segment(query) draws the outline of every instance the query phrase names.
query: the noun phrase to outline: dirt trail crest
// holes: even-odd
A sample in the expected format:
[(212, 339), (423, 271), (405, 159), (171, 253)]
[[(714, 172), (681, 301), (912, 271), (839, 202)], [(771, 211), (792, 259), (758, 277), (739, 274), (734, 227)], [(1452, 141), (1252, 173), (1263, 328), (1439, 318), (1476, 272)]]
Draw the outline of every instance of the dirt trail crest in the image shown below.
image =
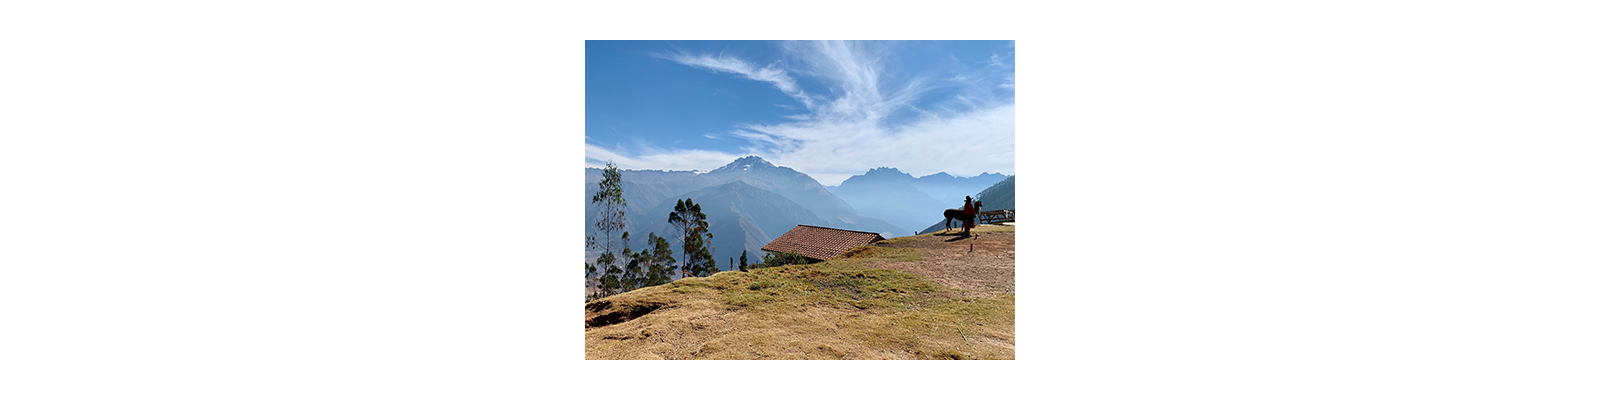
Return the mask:
[(975, 236), (963, 238), (956, 229), (948, 233), (934, 233), (902, 238), (881, 242), (878, 246), (892, 248), (914, 248), (923, 250), (922, 260), (907, 262), (885, 261), (871, 261), (864, 263), (865, 267), (903, 271), (927, 277), (942, 285), (986, 296), (1015, 293), (1015, 230), (1009, 226), (981, 225), (975, 229)]

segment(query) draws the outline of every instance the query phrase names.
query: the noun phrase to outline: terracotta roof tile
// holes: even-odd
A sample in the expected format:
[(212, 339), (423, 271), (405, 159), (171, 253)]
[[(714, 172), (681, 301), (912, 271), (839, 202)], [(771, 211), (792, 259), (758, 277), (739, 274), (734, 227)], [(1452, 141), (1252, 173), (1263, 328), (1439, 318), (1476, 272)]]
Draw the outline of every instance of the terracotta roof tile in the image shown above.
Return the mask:
[(799, 225), (762, 247), (763, 251), (782, 253), (795, 252), (807, 257), (820, 260), (828, 260), (852, 248), (872, 243), (884, 239), (880, 234), (875, 233), (805, 225)]

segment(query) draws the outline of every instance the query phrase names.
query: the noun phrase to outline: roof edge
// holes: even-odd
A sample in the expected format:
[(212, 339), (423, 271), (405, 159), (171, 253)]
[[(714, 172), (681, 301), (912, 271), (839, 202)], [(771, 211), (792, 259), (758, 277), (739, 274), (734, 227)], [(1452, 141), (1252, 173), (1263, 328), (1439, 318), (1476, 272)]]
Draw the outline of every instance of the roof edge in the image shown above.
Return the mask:
[(803, 224), (797, 224), (797, 227), (802, 226), (816, 228), (827, 229), (847, 232), (864, 233), (880, 235), (881, 237), (881, 233), (877, 232), (862, 231), (850, 230), (829, 227), (809, 225)]

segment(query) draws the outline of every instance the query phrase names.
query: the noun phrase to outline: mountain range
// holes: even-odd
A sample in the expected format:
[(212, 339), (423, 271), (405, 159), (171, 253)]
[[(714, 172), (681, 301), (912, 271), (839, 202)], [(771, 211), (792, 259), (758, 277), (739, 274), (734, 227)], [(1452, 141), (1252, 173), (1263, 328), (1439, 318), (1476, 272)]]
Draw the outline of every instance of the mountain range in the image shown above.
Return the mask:
[[(912, 232), (878, 219), (862, 215), (811, 177), (787, 167), (776, 166), (756, 156), (747, 156), (709, 172), (640, 170), (622, 170), (625, 222), (631, 238), (637, 246), (651, 232), (675, 240), (666, 222), (677, 201), (686, 198), (701, 204), (714, 237), (709, 243), (714, 246), (719, 268), (726, 270), (728, 257), (738, 258), (739, 250), (751, 250), (750, 259), (760, 259), (759, 248), (799, 224), (823, 226), (880, 233), (886, 237), (903, 236)], [(589, 201), (598, 189), (602, 169), (585, 168), (585, 235), (597, 235), (594, 225), (598, 210)], [(598, 253), (588, 249), (587, 258), (593, 258)]]
[(840, 184), (834, 191), (836, 195), (855, 207), (862, 213), (880, 218), (899, 227), (898, 232), (912, 232), (932, 216), (937, 215), (947, 207), (924, 191), (912, 185), (917, 179), (893, 168), (875, 168), (862, 175), (852, 176)]
[(915, 232), (931, 220), (940, 216), (945, 209), (962, 207), (967, 196), (977, 197), (978, 192), (1008, 177), (1002, 174), (986, 173), (972, 177), (956, 177), (943, 172), (916, 178), (895, 168), (883, 167), (870, 170), (864, 174), (851, 177), (840, 184), (834, 191), (839, 196), (863, 214), (883, 219), (901, 228), (902, 232)]
[[(912, 234), (947, 208), (959, 207), (963, 198), (1004, 179), (1007, 175), (986, 173), (975, 177), (961, 178), (942, 173), (916, 178), (892, 168), (878, 168), (846, 180), (837, 187), (825, 187), (809, 176), (787, 167), (776, 166), (757, 156), (747, 156), (710, 171), (621, 170), (626, 225), (635, 248), (640, 247), (649, 232), (676, 242), (668, 217), (679, 200), (690, 199), (701, 206), (714, 237), (709, 241), (720, 269), (727, 270), (729, 258), (737, 259), (741, 251), (747, 251), (750, 259), (759, 260), (762, 246), (800, 224), (879, 233), (887, 238)], [(589, 201), (598, 189), (602, 169), (585, 168), (586, 235), (597, 235), (594, 225), (599, 209)], [(586, 258), (597, 257), (598, 251), (586, 250)]]

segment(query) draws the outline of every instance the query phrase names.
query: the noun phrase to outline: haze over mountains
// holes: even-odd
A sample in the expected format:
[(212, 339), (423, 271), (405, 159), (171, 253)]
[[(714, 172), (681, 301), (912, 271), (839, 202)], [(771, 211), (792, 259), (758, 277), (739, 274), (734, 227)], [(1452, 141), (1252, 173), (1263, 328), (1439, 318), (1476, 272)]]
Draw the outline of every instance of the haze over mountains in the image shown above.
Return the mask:
[(972, 196), (976, 199), (977, 193), (1003, 180), (1008, 179), (1007, 175), (995, 173), (985, 173), (971, 177), (956, 177), (942, 172), (918, 178), (910, 184), (923, 191), (950, 208), (961, 206), (966, 196)]
[(914, 232), (942, 213), (945, 209), (962, 207), (967, 196), (976, 196), (979, 191), (1006, 178), (1006, 175), (985, 173), (976, 177), (958, 178), (942, 172), (918, 178), (913, 177), (894, 168), (883, 167), (870, 170), (864, 174), (851, 177), (843, 182), (834, 190), (835, 194), (853, 206), (863, 214), (883, 219), (901, 228), (900, 232)]
[[(678, 200), (688, 198), (701, 205), (714, 236), (710, 241), (719, 269), (728, 270), (729, 257), (737, 259), (741, 251), (748, 251), (751, 261), (759, 260), (762, 246), (799, 224), (881, 233), (886, 238), (909, 235), (939, 216), (942, 209), (959, 207), (964, 196), (973, 195), (1007, 176), (1000, 174), (986, 174), (968, 178), (960, 178), (940, 173), (916, 179), (893, 168), (878, 168), (848, 179), (831, 190), (805, 174), (786, 167), (776, 166), (756, 156), (746, 156), (709, 172), (640, 170), (622, 170), (625, 218), (633, 246), (639, 247), (649, 232), (677, 241), (667, 218)], [(595, 235), (594, 222), (599, 209), (588, 201), (598, 189), (601, 168), (585, 168), (585, 235)], [(585, 258), (594, 257), (597, 253), (588, 251)]]

